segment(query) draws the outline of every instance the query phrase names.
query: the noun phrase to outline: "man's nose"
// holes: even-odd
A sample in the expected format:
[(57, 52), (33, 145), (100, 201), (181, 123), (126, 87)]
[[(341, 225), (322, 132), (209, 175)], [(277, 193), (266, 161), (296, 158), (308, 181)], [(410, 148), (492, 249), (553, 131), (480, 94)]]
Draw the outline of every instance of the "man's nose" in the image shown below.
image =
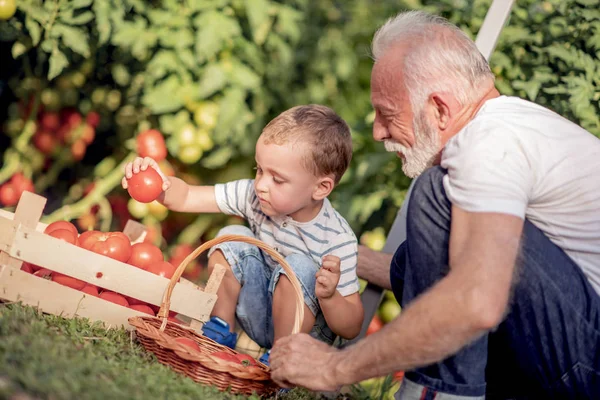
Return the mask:
[(374, 140), (381, 142), (389, 137), (387, 129), (380, 123), (376, 120), (373, 125), (373, 136)]

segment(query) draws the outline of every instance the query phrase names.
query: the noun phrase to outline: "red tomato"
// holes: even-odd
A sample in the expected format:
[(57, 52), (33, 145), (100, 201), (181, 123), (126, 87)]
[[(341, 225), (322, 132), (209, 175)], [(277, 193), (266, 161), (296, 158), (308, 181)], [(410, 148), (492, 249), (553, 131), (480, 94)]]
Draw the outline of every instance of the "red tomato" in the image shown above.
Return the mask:
[(80, 290), (83, 292), (87, 294), (91, 295), (95, 297), (99, 297), (99, 292), (97, 286), (88, 283)]
[(51, 223), (45, 228), (44, 233), (47, 234), (51, 233), (52, 231), (59, 230), (68, 230), (77, 235), (78, 231), (74, 224), (68, 221), (64, 220), (65, 221), (56, 221)]
[(401, 381), (403, 379), (404, 375), (404, 371), (398, 371), (393, 374), (393, 380), (396, 381)]
[(27, 178), (21, 173), (16, 173), (11, 177), (10, 181), (14, 186), (17, 192), (19, 198), (24, 191), (28, 191), (34, 193), (34, 186), (31, 180)]
[(100, 121), (100, 116), (97, 112), (93, 111), (90, 111), (86, 116), (86, 122), (93, 127), (96, 128)]
[(104, 255), (122, 262), (126, 262), (129, 258), (131, 254), (131, 245), (128, 237), (123, 232), (112, 232), (88, 231), (81, 235), (79, 239), (79, 246), (96, 253)]
[(32, 139), (35, 147), (41, 152), (46, 155), (52, 154), (59, 143), (55, 136), (50, 132), (45, 130), (41, 130), (36, 132)]
[(157, 199), (162, 192), (162, 186), (163, 182), (161, 177), (155, 169), (151, 167), (134, 175), (127, 181), (128, 187), (128, 192), (132, 198), (142, 203), (149, 203)]
[(87, 149), (87, 145), (83, 139), (78, 139), (72, 143), (70, 147), (71, 153), (73, 160), (77, 161), (81, 161), (84, 157)]
[(147, 271), (166, 278), (169, 279), (174, 275), (176, 268), (167, 261), (160, 261), (149, 265), (146, 269)]
[(200, 347), (197, 342), (191, 339), (184, 337), (179, 337), (175, 339), (175, 341), (183, 345), (195, 350), (200, 351)]
[(121, 305), (125, 307), (129, 307), (129, 303), (127, 301), (124, 296), (114, 292), (108, 291), (104, 291), (98, 295), (100, 296), (99, 297), (108, 301)]
[(40, 269), (33, 274), (44, 279), (51, 279), (52, 277), (53, 271), (50, 270), (45, 268), (42, 268)]
[(71, 244), (77, 245), (77, 242), (78, 238), (77, 233), (73, 233), (72, 231), (65, 229), (55, 229), (48, 233), (49, 236), (62, 240)]
[(148, 304), (138, 299), (133, 298), (133, 297), (126, 296), (125, 295), (126, 299), (130, 305), (148, 305)]
[(155, 316), (155, 314), (153, 310), (148, 306), (144, 304), (138, 304), (134, 305), (130, 305), (129, 308), (145, 313), (150, 315)]
[(374, 315), (374, 316), (370, 323), (366, 332), (366, 336), (376, 332), (382, 328), (384, 324), (383, 323), (379, 317), (380, 316)]
[(144, 242), (140, 242), (142, 243), (137, 243), (131, 246), (131, 255), (127, 262), (127, 263), (142, 269), (146, 269), (150, 265), (164, 260), (163, 254), (161, 250), (156, 246), (150, 243)]
[(81, 290), (85, 287), (87, 283), (78, 279), (65, 275), (53, 271), (52, 276), (52, 281), (53, 281), (62, 285), (70, 287), (77, 290)]
[(256, 360), (252, 357), (246, 354), (239, 353), (235, 356), (237, 359), (242, 365), (249, 366), (257, 365)]
[(167, 149), (163, 135), (158, 130), (150, 129), (139, 134), (136, 139), (136, 148), (137, 152), (140, 157), (152, 157), (157, 163), (165, 159), (167, 155)]
[(0, 204), (9, 207), (13, 206), (17, 204), (20, 196), (17, 192), (15, 187), (12, 183), (8, 182), (0, 186)]
[(227, 361), (232, 361), (230, 362), (238, 363), (240, 362), (236, 355), (225, 351), (217, 351), (210, 354), (212, 355)]
[(32, 264), (24, 261), (20, 269), (21, 270), (28, 273), (32, 274), (36, 271), (33, 269), (34, 265)]
[(39, 117), (40, 126), (44, 129), (50, 131), (54, 131), (59, 128), (60, 124), (60, 119), (59, 115), (55, 112), (43, 112)]

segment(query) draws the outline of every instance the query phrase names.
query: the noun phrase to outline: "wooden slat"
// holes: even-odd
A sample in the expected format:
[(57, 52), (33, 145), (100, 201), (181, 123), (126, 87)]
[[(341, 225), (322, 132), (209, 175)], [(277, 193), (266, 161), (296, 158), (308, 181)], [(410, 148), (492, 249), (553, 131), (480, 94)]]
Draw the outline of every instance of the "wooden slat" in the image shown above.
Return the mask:
[[(129, 265), (89, 251), (27, 228), (20, 226), (15, 235), (14, 242), (10, 249), (10, 255), (29, 262), (93, 284), (140, 300), (155, 305), (160, 305), (165, 290), (169, 282), (166, 278), (155, 275)], [(176, 284), (171, 299), (171, 310), (200, 321), (207, 321), (216, 300), (216, 294), (206, 293), (197, 287), (186, 284)]]
[(136, 221), (132, 220), (128, 220), (123, 230), (123, 233), (128, 236), (132, 244), (143, 242), (147, 234), (147, 230), (146, 226)]
[(70, 288), (11, 267), (4, 267), (0, 272), (0, 298), (15, 302), (19, 301), (25, 304), (36, 307), (44, 312), (69, 318), (77, 316), (87, 318), (93, 321), (102, 321), (107, 328), (114, 328), (123, 327), (129, 330), (134, 329), (128, 322), (128, 317), (148, 315), (92, 296)]
[[(21, 196), (14, 214), (14, 221), (25, 227), (35, 229), (43, 212), (44, 207), (46, 203), (46, 199), (43, 197), (27, 191), (25, 191)], [(21, 260), (10, 257), (6, 251), (0, 252), (0, 266), (6, 265), (11, 267), (20, 268), (22, 264)]]
[[(14, 220), (14, 216), (15, 214), (6, 210), (2, 209), (0, 209), (0, 220), (5, 219), (10, 220)], [(37, 232), (43, 232), (48, 225), (48, 224), (40, 222), (38, 222), (35, 228)]]
[(224, 276), (227, 268), (220, 264), (215, 264), (215, 265), (211, 274), (204, 289), (206, 293), (212, 293), (216, 294)]

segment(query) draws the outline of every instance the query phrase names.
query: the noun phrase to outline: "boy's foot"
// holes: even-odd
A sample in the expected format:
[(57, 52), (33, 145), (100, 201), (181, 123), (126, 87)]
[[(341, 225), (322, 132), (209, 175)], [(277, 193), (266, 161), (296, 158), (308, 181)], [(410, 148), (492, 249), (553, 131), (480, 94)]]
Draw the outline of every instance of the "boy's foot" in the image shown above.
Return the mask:
[(261, 356), (258, 361), (265, 365), (270, 367), (269, 358), (270, 354), (270, 350), (269, 350)]
[(237, 338), (237, 333), (231, 331), (228, 323), (218, 317), (212, 316), (209, 321), (204, 324), (203, 329), (204, 335), (209, 338), (220, 344), (234, 349), (236, 344)]

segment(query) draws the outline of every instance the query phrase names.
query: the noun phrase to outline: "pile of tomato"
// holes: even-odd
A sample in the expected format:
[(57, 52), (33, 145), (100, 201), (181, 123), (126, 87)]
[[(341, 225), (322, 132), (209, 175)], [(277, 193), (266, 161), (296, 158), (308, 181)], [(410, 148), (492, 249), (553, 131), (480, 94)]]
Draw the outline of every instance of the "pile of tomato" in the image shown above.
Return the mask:
[[(66, 221), (57, 221), (48, 225), (44, 231), (45, 234), (93, 252), (133, 266), (143, 270), (169, 279), (174, 275), (176, 268), (173, 264), (165, 260), (160, 248), (148, 242), (143, 242), (132, 244), (127, 236), (121, 232), (103, 232), (92, 230), (87, 231), (80, 234), (73, 223)], [(51, 280), (62, 285), (69, 287), (123, 306), (155, 316), (158, 311), (158, 307), (144, 302), (140, 300), (111, 291), (80, 280), (24, 261), (21, 269), (36, 276)], [(170, 319), (175, 316), (171, 312)]]

